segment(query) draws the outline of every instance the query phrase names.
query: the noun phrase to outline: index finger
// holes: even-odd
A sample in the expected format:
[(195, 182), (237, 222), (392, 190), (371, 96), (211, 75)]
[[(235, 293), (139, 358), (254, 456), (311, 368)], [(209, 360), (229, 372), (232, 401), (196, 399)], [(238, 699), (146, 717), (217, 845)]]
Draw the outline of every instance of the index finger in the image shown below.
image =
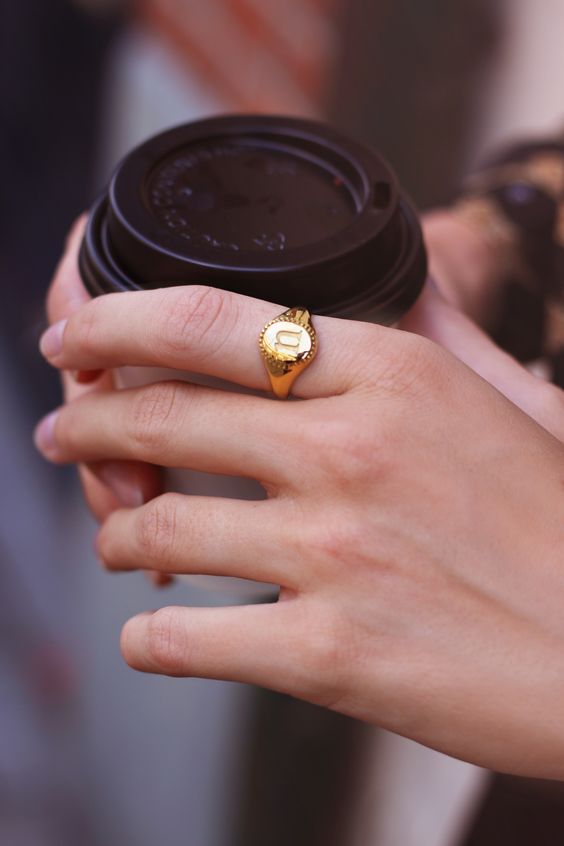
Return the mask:
[(55, 272), (54, 278), (47, 295), (47, 315), (51, 324), (67, 318), (90, 300), (90, 296), (86, 290), (79, 275), (77, 259), (78, 252), (85, 228), (87, 216), (82, 214), (75, 222), (68, 236), (65, 252)]
[[(263, 326), (284, 311), (284, 307), (231, 292), (197, 285), (110, 294), (97, 298), (84, 306), (64, 324), (53, 327), (42, 343), (42, 351), (54, 366), (73, 369), (108, 369), (125, 365), (163, 367), (203, 374), (259, 390), (269, 390), (269, 382), (259, 350), (258, 339)], [(376, 362), (385, 367), (386, 359), (400, 351), (393, 340), (406, 333), (369, 324), (314, 315), (313, 322), (319, 339), (317, 356), (312, 365), (297, 379), (294, 394), (304, 397), (321, 397), (347, 391), (361, 380), (363, 372), (373, 375)]]

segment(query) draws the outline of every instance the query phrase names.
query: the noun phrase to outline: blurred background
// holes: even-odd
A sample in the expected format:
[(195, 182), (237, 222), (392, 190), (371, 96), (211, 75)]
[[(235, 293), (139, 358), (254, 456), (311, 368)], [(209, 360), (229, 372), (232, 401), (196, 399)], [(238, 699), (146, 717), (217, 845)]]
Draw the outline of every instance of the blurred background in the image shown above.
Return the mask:
[(464, 175), (492, 149), (515, 138), (551, 134), (563, 121), (564, 0), (201, 0), (5, 0), (0, 6), (0, 156), (3, 168), (0, 193), (0, 406), (0, 846), (153, 846), (156, 842), (194, 846), (306, 846), (505, 846), (560, 844), (564, 839), (564, 786), (496, 776), (390, 735), (283, 697), (240, 685), (138, 676), (123, 665), (118, 648), (120, 626), (132, 613), (161, 604), (211, 604), (217, 598), (180, 585), (158, 594), (137, 574), (114, 578), (100, 572), (90, 548), (95, 527), (87, 514), (73, 473), (47, 467), (30, 446), (34, 422), (59, 402), (58, 382), (35, 351), (44, 323), (43, 299), (71, 222), (103, 188), (116, 162), (129, 148), (164, 127), (223, 111), (263, 111), (318, 116), (382, 150), (421, 209), (450, 201)]

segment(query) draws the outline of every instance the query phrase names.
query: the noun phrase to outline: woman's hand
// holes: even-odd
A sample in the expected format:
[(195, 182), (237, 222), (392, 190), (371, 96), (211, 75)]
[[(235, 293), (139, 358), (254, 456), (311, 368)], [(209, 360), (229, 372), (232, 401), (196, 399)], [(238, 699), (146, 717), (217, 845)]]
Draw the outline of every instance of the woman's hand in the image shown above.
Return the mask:
[[(451, 351), (535, 418), (537, 408), (560, 403), (545, 399), (548, 392), (536, 378), (525, 372), (517, 362), (497, 348), (477, 324), (487, 326), (495, 310), (500, 266), (504, 267), (504, 255), (499, 255), (487, 234), (479, 231), (450, 209), (440, 209), (425, 214), (422, 222), (435, 288), (430, 287), (402, 322), (402, 328), (427, 336)], [(86, 500), (94, 516), (100, 522), (121, 505), (133, 506), (149, 500), (162, 491), (162, 483), (159, 468), (145, 463), (103, 460), (79, 465), (79, 473)], [(85, 215), (77, 221), (70, 234), (66, 252), (57, 270), (47, 301), (47, 309), (50, 325), (66, 319), (90, 299), (79, 277), (77, 265), (78, 248), (83, 235), (85, 220)], [(61, 374), (65, 399), (70, 400), (90, 392), (106, 392), (113, 389), (113, 373), (95, 370)], [(147, 572), (156, 586), (166, 585), (172, 579), (161, 573)], [(551, 423), (561, 428), (552, 415)]]
[[(121, 648), (132, 667), (149, 672), (238, 680), (270, 687), (381, 725), (448, 753), (495, 769), (564, 778), (564, 461), (562, 395), (503, 360), (494, 375), (542, 426), (440, 346), (408, 332), (328, 318), (315, 318), (320, 354), (294, 385), (301, 402), (282, 402), (172, 382), (122, 391), (96, 392), (77, 398), (40, 426), (37, 440), (46, 457), (59, 462), (138, 461), (256, 478), (269, 492), (264, 503), (164, 494), (139, 507), (115, 510), (105, 521), (98, 536), (98, 550), (108, 569), (215, 574), (246, 577), (281, 584), (281, 601), (274, 605), (228, 608), (166, 608), (131, 619), (124, 628)], [(207, 288), (194, 287), (108, 295), (81, 307), (67, 322), (52, 327), (42, 344), (51, 364), (67, 370), (108, 369), (128, 364), (170, 367), (212, 375), (257, 390), (269, 388), (257, 347), (258, 332), (282, 307)], [(414, 320), (429, 321), (424, 302)]]

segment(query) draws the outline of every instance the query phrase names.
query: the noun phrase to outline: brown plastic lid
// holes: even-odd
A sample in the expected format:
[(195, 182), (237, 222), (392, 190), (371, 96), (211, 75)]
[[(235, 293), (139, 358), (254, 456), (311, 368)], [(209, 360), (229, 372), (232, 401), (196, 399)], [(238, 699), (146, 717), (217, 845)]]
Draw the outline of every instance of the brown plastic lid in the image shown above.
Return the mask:
[(292, 306), (302, 304), (314, 312), (356, 317), (371, 315), (382, 322), (392, 322), (410, 307), (419, 294), (426, 275), (426, 257), (417, 216), (387, 163), (375, 152), (360, 145), (322, 124), (295, 118), (245, 115), (220, 117), (183, 125), (154, 137), (132, 151), (117, 167), (107, 192), (92, 208), (80, 255), (80, 268), (85, 284), (93, 295), (115, 291), (201, 283)]

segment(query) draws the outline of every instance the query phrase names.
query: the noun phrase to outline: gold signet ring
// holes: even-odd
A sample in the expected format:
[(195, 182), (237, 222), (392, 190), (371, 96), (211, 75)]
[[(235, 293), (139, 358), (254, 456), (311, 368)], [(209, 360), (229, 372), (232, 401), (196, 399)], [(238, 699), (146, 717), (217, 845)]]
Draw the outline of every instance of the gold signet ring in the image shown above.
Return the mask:
[(287, 399), (294, 382), (301, 372), (311, 364), (317, 352), (317, 340), (310, 313), (306, 308), (294, 307), (284, 312), (265, 326), (260, 335), (259, 345), (266, 367), (274, 394), (281, 399)]

